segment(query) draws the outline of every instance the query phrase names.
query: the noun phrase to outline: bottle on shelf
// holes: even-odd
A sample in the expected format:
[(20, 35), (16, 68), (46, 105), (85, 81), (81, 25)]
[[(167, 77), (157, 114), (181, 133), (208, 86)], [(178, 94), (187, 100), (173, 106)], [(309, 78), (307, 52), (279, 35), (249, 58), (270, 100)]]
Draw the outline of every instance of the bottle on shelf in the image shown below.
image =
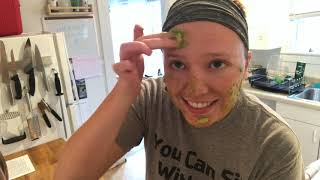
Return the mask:
[[(81, 0), (71, 0), (71, 6), (76, 7), (80, 7), (81, 5)], [(75, 8), (77, 9), (74, 9), (75, 12), (79, 12), (79, 9)]]
[(57, 0), (49, 0), (49, 4), (53, 7), (56, 7), (57, 5)]
[[(71, 7), (71, 4), (70, 0), (58, 0), (58, 7)], [(73, 10), (71, 9), (66, 9), (62, 10), (59, 11), (63, 12), (70, 12)]]
[[(81, 6), (82, 5), (84, 7), (88, 7), (89, 5), (88, 4), (88, 0), (82, 0)], [(83, 12), (88, 12), (88, 9), (84, 9)]]

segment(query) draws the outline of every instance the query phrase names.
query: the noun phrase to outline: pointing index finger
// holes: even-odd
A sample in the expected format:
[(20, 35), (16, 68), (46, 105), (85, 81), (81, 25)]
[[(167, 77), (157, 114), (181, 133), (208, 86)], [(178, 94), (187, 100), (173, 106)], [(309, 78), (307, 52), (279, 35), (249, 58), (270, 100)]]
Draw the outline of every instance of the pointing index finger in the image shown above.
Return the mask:
[(177, 48), (177, 41), (174, 35), (171, 33), (166, 32), (162, 32), (162, 33), (148, 35), (146, 36), (142, 36), (136, 39), (136, 41), (139, 41), (144, 43), (152, 49), (166, 49)]
[(135, 25), (134, 30), (134, 40), (136, 40), (140, 37), (143, 36), (143, 28), (139, 25)]

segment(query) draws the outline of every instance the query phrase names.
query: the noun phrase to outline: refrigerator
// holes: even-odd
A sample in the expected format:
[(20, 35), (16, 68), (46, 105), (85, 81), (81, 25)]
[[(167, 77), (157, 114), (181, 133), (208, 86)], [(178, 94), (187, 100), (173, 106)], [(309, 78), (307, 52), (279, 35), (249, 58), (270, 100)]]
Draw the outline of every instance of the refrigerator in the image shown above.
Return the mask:
[(108, 91), (107, 86), (107, 76), (105, 68), (105, 64), (99, 48), (99, 42), (95, 19), (93, 15), (85, 15), (87, 16), (75, 17), (53, 17), (49, 16), (42, 19), (43, 31), (48, 32), (64, 32), (66, 49), (71, 67), (73, 74), (71, 75), (75, 94), (74, 99), (76, 100), (73, 105), (75, 106), (76, 113), (75, 114), (76, 118), (72, 122), (72, 130), (78, 129), (90, 117), (106, 96)]
[[(5, 155), (20, 151), (26, 149), (60, 138), (68, 139), (75, 128), (74, 125), (77, 120), (77, 105), (74, 96), (74, 92), (76, 88), (72, 85), (72, 68), (70, 64), (64, 34), (62, 33), (42, 33), (40, 34), (32, 34), (16, 36), (2, 37), (0, 39), (3, 43), (5, 50), (8, 63), (6, 65), (1, 62), (5, 60), (1, 54), (0, 62), (0, 132), (1, 141), (0, 146), (0, 151)], [(25, 58), (26, 44), (29, 38), (32, 61), (31, 65), (34, 69), (35, 85), (34, 96), (30, 95), (29, 90), (31, 86), (29, 80), (30, 76), (26, 72)], [(10, 78), (17, 74), (20, 80), (22, 94), (21, 99), (17, 99), (18, 87), (13, 80), (7, 81), (3, 79), (5, 70)], [(45, 113), (42, 112), (39, 104), (42, 100), (61, 118), (60, 122), (49, 109), (44, 109)], [(56, 74), (60, 79), (62, 95), (57, 97), (57, 86), (55, 82)], [(36, 127), (38, 121), (39, 128), (35, 128), (38, 134), (38, 138), (34, 138), (34, 131), (30, 131), (30, 127)], [(42, 68), (39, 68), (39, 56), (42, 61)], [(50, 125), (45, 121), (44, 114), (46, 115)], [(18, 136), (22, 139), (13, 139)], [(11, 62), (15, 61), (15, 65)], [(32, 108), (30, 110), (30, 103)]]

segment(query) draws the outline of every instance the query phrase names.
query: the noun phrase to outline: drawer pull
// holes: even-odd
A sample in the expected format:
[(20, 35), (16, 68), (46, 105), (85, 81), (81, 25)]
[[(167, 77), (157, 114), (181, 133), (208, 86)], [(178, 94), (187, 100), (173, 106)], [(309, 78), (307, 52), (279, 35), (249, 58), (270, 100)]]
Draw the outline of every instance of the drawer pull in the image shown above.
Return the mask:
[(314, 130), (313, 133), (313, 143), (317, 143), (317, 130)]

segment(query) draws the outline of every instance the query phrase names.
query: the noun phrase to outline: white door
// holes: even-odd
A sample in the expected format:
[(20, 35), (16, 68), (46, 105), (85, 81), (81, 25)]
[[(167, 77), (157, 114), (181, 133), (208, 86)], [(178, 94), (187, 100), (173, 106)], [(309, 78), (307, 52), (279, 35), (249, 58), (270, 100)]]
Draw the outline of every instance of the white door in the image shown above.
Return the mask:
[(292, 128), (298, 137), (299, 140), (301, 145), (302, 153), (303, 158), (305, 166), (309, 165), (313, 161), (317, 160), (318, 154), (319, 143), (320, 135), (320, 127), (305, 123), (298, 121), (292, 120), (287, 118), (285, 119)]

